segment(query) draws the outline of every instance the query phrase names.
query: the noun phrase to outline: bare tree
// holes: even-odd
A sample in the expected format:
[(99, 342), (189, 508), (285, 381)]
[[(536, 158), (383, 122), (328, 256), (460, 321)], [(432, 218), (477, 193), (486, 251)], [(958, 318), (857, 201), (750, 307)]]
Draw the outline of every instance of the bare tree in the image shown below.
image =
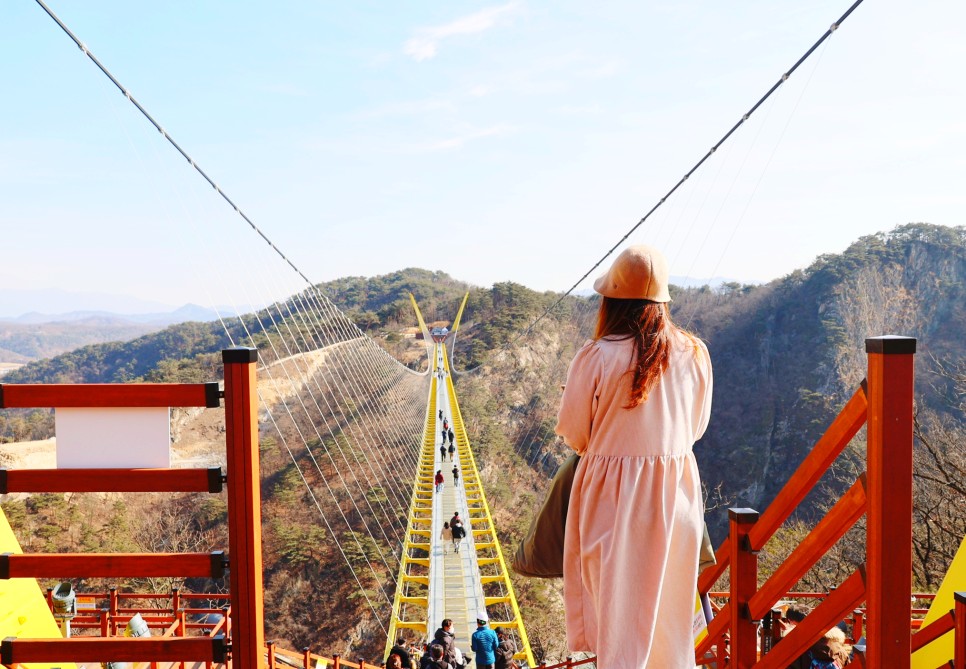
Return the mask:
[(836, 350), (835, 359), (842, 388), (853, 390), (865, 376), (867, 364), (864, 343), (866, 338), (883, 334), (900, 334), (913, 336), (917, 333), (920, 316), (913, 294), (903, 284), (903, 272), (899, 265), (892, 264), (880, 266), (867, 266), (856, 273), (852, 279), (843, 283), (837, 293), (833, 305), (843, 335)]

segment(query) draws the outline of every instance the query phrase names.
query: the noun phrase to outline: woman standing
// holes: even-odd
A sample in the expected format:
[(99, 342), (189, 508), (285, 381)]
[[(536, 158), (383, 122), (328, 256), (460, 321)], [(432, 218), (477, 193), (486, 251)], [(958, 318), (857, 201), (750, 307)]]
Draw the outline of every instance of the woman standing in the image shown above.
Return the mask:
[(564, 590), (569, 650), (596, 652), (599, 666), (609, 669), (689, 669), (694, 667), (693, 623), (703, 512), (700, 480), (691, 446), (704, 433), (710, 414), (713, 375), (706, 345), (672, 323), (670, 318), (667, 263), (657, 249), (636, 245), (625, 250), (593, 287), (602, 298), (594, 339), (585, 344), (572, 361), (562, 399), (556, 432), (582, 457), (575, 474), (566, 525), (564, 561)]

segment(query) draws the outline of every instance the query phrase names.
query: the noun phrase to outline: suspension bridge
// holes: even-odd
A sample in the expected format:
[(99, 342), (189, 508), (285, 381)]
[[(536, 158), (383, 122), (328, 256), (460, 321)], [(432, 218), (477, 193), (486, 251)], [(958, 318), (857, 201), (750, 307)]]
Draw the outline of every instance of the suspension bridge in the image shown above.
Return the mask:
[[(57, 410), (190, 407), (206, 412), (224, 405), (226, 467), (85, 467), (83, 462), (54, 469), (0, 469), (0, 493), (226, 493), (228, 505), (228, 550), (186, 553), (23, 553), (8, 530), (1, 532), (0, 581), (16, 583), (15, 589), (0, 590), (0, 621), (7, 637), (0, 644), (0, 663), (11, 668), (95, 662), (149, 662), (152, 666), (315, 667), (374, 667), (382, 661), (292, 651), (265, 638), (266, 587), (263, 581), (258, 416), (268, 409), (259, 402), (258, 373), (270, 376), (291, 357), (259, 367), (256, 348), (224, 350), (224, 383), (176, 384), (0, 384), (0, 408), (52, 407)], [(749, 509), (731, 509), (731, 534), (717, 550), (717, 564), (701, 573), (698, 593), (709, 593), (727, 569), (730, 581), (705, 629), (696, 635), (696, 663), (716, 667), (783, 667), (839, 621), (853, 613), (851, 635), (867, 639), (860, 662), (869, 667), (932, 667), (914, 655), (943, 640), (953, 667), (966, 663), (966, 593), (937, 597), (937, 615), (927, 625), (914, 619), (910, 597), (911, 551), (896, 549), (910, 544), (914, 338), (884, 337), (868, 339), (869, 375), (771, 505), (762, 513)], [(395, 559), (399, 566), (385, 635), (387, 653), (397, 636), (426, 643), (445, 617), (453, 621), (457, 644), (465, 646), (480, 611), (512, 635), (521, 666), (572, 667), (593, 664), (594, 658), (570, 658), (558, 664), (538, 663), (531, 648), (458, 401), (444, 335), (427, 336), (428, 368), (422, 375), (426, 387), (409, 506)], [(757, 553), (862, 427), (868, 425), (868, 468), (792, 554), (763, 584), (757, 580)], [(805, 622), (777, 644), (777, 606), (806, 571), (865, 514), (867, 529), (867, 561), (823, 600)], [(88, 600), (102, 600), (104, 605), (79, 612), (75, 602), (65, 603), (66, 582), (44, 595), (35, 578), (144, 578), (171, 576), (218, 581), (228, 573), (228, 592), (118, 593), (76, 593)], [(458, 513), (469, 530), (459, 549), (439, 536), (442, 523)], [(123, 606), (123, 600), (170, 599), (170, 604)], [(460, 480), (436, 475), (453, 467), (461, 472)], [(154, 635), (128, 635), (133, 625), (154, 631)], [(98, 415), (103, 431), (112, 428)]]
[[(291, 581), (266, 582), (262, 564), (264, 545), (274, 541), (274, 528), (263, 537), (262, 486), (275, 484), (275, 470), (263, 481), (258, 462), (275, 453), (299, 486), (290, 503), (324, 530), (323, 558), (345, 564), (321, 584), (335, 597), (363, 601), (352, 640), (378, 641), (387, 651), (398, 636), (427, 642), (444, 618), (453, 620), (459, 646), (466, 651), (478, 610), (509, 632), (521, 665), (557, 667), (591, 665), (595, 658), (568, 658), (550, 666), (534, 652), (517, 599), (457, 394), (452, 358), (465, 298), (449, 331), (431, 332), (413, 299), (428, 364), (418, 371), (401, 364), (318, 289), (44, 4), (40, 5), (190, 166), (309, 288), (266, 307), (251, 298), (233, 306), (235, 314), (220, 316), (226, 342), (222, 358), (223, 382), (181, 384), (0, 385), (0, 408), (109, 409), (179, 407), (185, 425), (200, 421), (203, 414), (223, 411), (224, 436), (209, 440), (223, 451), (200, 468), (187, 459), (164, 466), (109, 467), (78, 463), (53, 469), (11, 469), (0, 472), (0, 493), (185, 493), (226, 496), (228, 511), (227, 551), (50, 554), (22, 552), (14, 534), (1, 531), (0, 581), (11, 585), (0, 592), (0, 618), (5, 638), (0, 646), (3, 666), (65, 666), (69, 663), (142, 662), (156, 666), (313, 667), (370, 667), (384, 658), (345, 657), (289, 648), (266, 637), (266, 595), (280, 597)], [(866, 667), (922, 668), (926, 650), (948, 642), (935, 666), (966, 667), (966, 597), (959, 593), (938, 605), (936, 618), (913, 633), (909, 572), (909, 528), (905, 521), (911, 511), (912, 340), (869, 340), (869, 376), (768, 510), (732, 509), (730, 535), (717, 552), (717, 565), (702, 574), (697, 590), (707, 595), (726, 571), (731, 579), (696, 642), (696, 663), (717, 667), (778, 667), (818, 639), (827, 627), (851, 614), (853, 641), (867, 636)], [(864, 424), (869, 429), (867, 470), (789, 560), (764, 585), (757, 582), (757, 553)], [(868, 520), (867, 562), (822, 601), (811, 620), (774, 648), (756, 638), (798, 577), (864, 513)], [(151, 579), (159, 576), (208, 582), (201, 593), (178, 587), (167, 593), (105, 591), (80, 593), (92, 607), (66, 609), (60, 588), (41, 591), (37, 579)], [(603, 257), (527, 329), (525, 336), (717, 152), (722, 145), (852, 12), (857, 1)], [(441, 525), (458, 512), (469, 530), (458, 552), (441, 539)], [(137, 615), (152, 633), (146, 637), (124, 636)], [(441, 448), (444, 422), (453, 432), (454, 454)], [(254, 274), (268, 263), (249, 262)], [(438, 490), (436, 472), (445, 477)]]

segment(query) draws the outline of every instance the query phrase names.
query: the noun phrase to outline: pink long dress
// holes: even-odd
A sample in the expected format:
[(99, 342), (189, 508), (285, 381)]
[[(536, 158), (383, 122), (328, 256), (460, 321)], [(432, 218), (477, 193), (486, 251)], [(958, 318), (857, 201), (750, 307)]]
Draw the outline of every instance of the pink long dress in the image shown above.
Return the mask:
[(625, 374), (635, 358), (633, 339), (606, 338), (586, 343), (571, 362), (556, 430), (581, 457), (573, 484), (565, 533), (564, 592), (569, 650), (596, 652), (601, 669), (691, 669), (695, 666), (692, 631), (703, 517), (703, 504), (698, 470), (692, 451), (693, 443), (703, 435), (709, 419), (712, 393), (712, 368), (705, 343), (680, 333), (674, 339), (667, 371), (650, 390), (646, 402), (630, 410), (622, 408), (628, 403), (632, 374)]

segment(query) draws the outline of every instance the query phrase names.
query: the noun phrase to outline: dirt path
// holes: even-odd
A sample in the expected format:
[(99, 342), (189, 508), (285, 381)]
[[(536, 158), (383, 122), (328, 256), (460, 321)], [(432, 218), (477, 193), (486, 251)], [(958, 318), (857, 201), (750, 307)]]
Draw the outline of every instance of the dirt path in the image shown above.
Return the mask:
[[(171, 461), (173, 467), (225, 466), (224, 408), (212, 409), (173, 409), (171, 413), (171, 432), (172, 438)], [(258, 390), (261, 406), (274, 405), (300, 392), (308, 379), (323, 366), (335, 347), (349, 343), (345, 342), (309, 353), (282, 359), (259, 371)], [(56, 440), (52, 438), (47, 440), (19, 442), (0, 444), (0, 467), (11, 469), (43, 469), (56, 467)]]

